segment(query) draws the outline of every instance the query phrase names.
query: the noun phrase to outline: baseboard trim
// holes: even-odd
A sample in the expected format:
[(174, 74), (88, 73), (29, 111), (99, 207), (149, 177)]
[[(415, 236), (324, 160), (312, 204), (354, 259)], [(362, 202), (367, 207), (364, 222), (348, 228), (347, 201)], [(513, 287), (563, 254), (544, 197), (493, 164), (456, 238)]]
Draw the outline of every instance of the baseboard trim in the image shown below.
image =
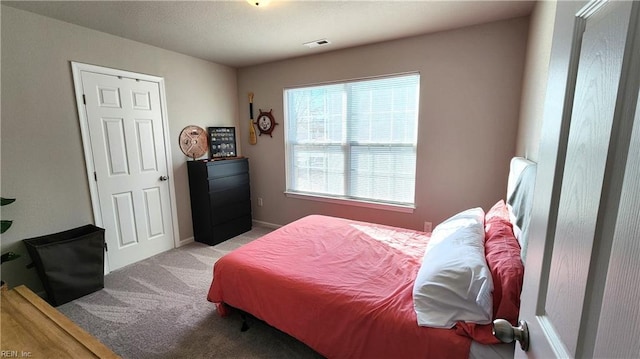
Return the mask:
[(278, 229), (278, 228), (282, 227), (282, 225), (274, 224), (273, 223), (256, 220), (252, 220), (252, 221), (254, 225), (258, 225), (274, 229)]
[(180, 240), (177, 245), (176, 248), (183, 246), (190, 243), (194, 242), (194, 237), (188, 237), (188, 238)]

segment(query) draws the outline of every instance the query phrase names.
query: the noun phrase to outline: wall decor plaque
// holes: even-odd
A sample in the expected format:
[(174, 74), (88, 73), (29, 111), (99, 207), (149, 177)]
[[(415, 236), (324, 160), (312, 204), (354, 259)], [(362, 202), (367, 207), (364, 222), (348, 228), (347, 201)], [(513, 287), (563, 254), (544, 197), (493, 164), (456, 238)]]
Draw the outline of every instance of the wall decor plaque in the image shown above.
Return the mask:
[(207, 150), (207, 138), (204, 129), (198, 126), (191, 125), (185, 127), (181, 132), (179, 136), (179, 145), (182, 152), (187, 156), (194, 160), (199, 157), (205, 154)]
[(220, 159), (238, 156), (236, 146), (235, 127), (208, 127), (208, 135), (210, 155), (211, 159)]

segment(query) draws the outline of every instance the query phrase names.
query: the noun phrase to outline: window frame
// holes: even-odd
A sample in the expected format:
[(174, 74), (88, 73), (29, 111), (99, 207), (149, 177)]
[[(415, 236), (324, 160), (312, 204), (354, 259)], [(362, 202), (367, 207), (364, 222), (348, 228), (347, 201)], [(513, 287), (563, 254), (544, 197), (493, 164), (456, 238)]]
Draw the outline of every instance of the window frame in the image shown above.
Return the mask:
[[(287, 87), (283, 88), (283, 104), (285, 125), (284, 129), (285, 151), (285, 175), (286, 185), (284, 193), (286, 197), (361, 207), (387, 210), (405, 213), (413, 213), (416, 207), (417, 171), (419, 117), (421, 77), (418, 71), (399, 73), (337, 81), (316, 83)], [(416, 99), (415, 144), (397, 144), (393, 147), (412, 147), (415, 153), (414, 184), (413, 199), (412, 203), (397, 202), (381, 200), (379, 201), (345, 195), (332, 196), (327, 194), (294, 190), (290, 190), (292, 180), (290, 171), (293, 170), (290, 155), (292, 151), (289, 133), (289, 108), (287, 91), (291, 90), (323, 86), (338, 85), (348, 85), (352, 83), (377, 80), (388, 78), (395, 78), (405, 76), (418, 76), (418, 87)], [(358, 145), (347, 141), (343, 143), (332, 144), (328, 142), (323, 145), (340, 147), (345, 160), (343, 178), (345, 182), (345, 193), (349, 187), (350, 176), (348, 175), (351, 161), (350, 148)], [(388, 145), (390, 143), (379, 143), (362, 146), (365, 147), (372, 146), (372, 147)]]

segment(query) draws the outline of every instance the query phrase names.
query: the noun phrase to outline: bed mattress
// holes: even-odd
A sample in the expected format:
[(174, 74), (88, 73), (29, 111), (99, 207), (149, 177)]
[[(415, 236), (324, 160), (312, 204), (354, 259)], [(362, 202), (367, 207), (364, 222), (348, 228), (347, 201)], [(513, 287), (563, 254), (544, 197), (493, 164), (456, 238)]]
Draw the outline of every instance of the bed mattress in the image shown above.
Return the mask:
[(438, 329), (418, 326), (412, 298), (412, 288), (429, 238), (427, 233), (375, 224), (313, 214), (276, 230), (221, 258), (214, 266), (214, 278), (208, 294), (208, 300), (217, 304), (220, 315), (225, 314), (229, 306), (243, 310), (305, 343), (324, 356), (331, 358), (468, 358), (472, 339), (455, 333), (455, 329)]

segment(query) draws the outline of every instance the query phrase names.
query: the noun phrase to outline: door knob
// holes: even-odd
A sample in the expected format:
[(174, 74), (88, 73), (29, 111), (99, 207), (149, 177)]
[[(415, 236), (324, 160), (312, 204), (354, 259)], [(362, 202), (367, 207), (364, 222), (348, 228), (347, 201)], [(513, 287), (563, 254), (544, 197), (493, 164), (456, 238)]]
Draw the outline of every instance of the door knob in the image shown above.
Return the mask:
[(517, 327), (512, 326), (507, 320), (501, 319), (497, 319), (493, 321), (493, 335), (497, 338), (504, 343), (510, 343), (516, 340), (520, 342), (520, 346), (523, 351), (527, 351), (529, 347), (529, 334), (528, 327), (527, 323), (523, 320), (519, 321), (519, 326)]
[(166, 181), (168, 180), (168, 176), (164, 175), (162, 176), (160, 176), (160, 180), (162, 181)]

